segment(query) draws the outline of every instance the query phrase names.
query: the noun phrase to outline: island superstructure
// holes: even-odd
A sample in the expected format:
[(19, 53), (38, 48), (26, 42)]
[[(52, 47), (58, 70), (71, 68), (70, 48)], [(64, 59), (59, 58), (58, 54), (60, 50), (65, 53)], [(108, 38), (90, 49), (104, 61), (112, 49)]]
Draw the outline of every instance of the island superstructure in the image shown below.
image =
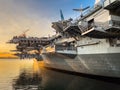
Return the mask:
[[(95, 75), (111, 77), (116, 77), (120, 78), (120, 12), (120, 0), (107, 0), (103, 1), (99, 0), (95, 0), (95, 4), (92, 8), (86, 7), (87, 8), (74, 9), (72, 10), (78, 11), (81, 13), (80, 17), (74, 20), (71, 18), (67, 20), (64, 20), (64, 18), (61, 10), (60, 9), (61, 16), (61, 20), (60, 20), (56, 22), (52, 22), (52, 27), (56, 30), (56, 34), (51, 37), (48, 37), (42, 41), (45, 43), (39, 43), (40, 48), (41, 52), (41, 55), (44, 61), (46, 67), (73, 72), (80, 73)], [(36, 43), (35, 40), (34, 43)], [(41, 38), (40, 41), (42, 40)]]

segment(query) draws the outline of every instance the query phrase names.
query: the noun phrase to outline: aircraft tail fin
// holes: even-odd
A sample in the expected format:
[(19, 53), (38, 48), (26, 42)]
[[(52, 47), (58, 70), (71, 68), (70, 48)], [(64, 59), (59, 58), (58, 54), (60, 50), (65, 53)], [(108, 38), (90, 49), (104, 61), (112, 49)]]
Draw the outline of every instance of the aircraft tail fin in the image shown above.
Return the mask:
[(60, 10), (60, 14), (62, 22), (64, 20), (64, 16), (63, 15), (62, 10)]

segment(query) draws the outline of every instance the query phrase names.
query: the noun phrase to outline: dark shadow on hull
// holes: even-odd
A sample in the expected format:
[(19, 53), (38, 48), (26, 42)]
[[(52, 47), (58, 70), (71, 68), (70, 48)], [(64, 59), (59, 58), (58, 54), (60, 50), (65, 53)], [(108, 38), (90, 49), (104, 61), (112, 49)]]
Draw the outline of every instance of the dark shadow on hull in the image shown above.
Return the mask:
[(111, 83), (119, 84), (120, 86), (120, 78), (116, 77), (110, 77), (97, 75), (87, 74), (75, 72), (64, 70), (62, 70), (54, 68), (48, 67), (44, 67), (50, 70), (52, 70), (63, 73), (74, 75), (82, 77), (87, 78), (98, 80)]
[(64, 54), (60, 53), (63, 55), (72, 59), (73, 59), (78, 55), (76, 54)]

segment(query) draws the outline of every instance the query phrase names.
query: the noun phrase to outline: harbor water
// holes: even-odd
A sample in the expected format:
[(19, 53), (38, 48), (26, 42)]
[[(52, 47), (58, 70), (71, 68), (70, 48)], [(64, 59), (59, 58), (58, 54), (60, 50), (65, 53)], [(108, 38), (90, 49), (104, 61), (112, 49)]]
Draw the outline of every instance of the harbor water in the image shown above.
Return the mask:
[(29, 60), (10, 59), (9, 59), (0, 59), (0, 90), (120, 90), (120, 83), (119, 79), (113, 80), (110, 79), (112, 78), (106, 79), (100, 79), (99, 77), (95, 78), (85, 77), (83, 76), (70, 74), (56, 71), (45, 68), (44, 65), (43, 61)]

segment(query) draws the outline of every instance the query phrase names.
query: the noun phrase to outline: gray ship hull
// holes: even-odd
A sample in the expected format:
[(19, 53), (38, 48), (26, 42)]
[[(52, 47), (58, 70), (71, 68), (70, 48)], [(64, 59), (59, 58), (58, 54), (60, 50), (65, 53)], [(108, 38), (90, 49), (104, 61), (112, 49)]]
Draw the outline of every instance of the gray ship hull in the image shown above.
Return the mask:
[(104, 54), (88, 54), (82, 55), (68, 54), (52, 53), (43, 53), (42, 55), (44, 59), (45, 64), (45, 68), (46, 67), (62, 70), (73, 72), (87, 74), (103, 76), (110, 77), (115, 77), (120, 78), (120, 53)]

